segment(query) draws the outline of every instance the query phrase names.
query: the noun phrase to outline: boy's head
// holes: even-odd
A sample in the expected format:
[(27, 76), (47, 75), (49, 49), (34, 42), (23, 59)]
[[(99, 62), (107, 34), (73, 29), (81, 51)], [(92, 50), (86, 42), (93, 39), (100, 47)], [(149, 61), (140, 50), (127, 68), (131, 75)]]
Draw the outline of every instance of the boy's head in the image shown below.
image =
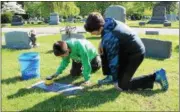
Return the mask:
[(104, 19), (101, 14), (97, 12), (94, 12), (90, 14), (89, 15), (84, 26), (85, 30), (91, 33), (92, 34), (97, 35), (101, 34), (102, 29), (105, 23)]
[(57, 41), (57, 42), (53, 44), (53, 51), (55, 56), (59, 56), (64, 57), (69, 55), (69, 50), (67, 45), (66, 42), (62, 41)]

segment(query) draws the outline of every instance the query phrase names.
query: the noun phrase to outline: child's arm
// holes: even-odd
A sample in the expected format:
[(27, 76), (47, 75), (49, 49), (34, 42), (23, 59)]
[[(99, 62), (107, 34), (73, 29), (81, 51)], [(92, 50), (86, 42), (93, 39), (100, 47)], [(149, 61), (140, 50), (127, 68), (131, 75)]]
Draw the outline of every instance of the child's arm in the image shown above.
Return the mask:
[(55, 74), (58, 75), (62, 73), (64, 71), (62, 70), (66, 70), (65, 69), (68, 65), (70, 62), (70, 57), (69, 56), (62, 58), (62, 59), (61, 63), (57, 70)]
[(109, 63), (109, 65), (108, 65), (110, 69), (110, 73), (113, 77), (114, 82), (117, 78), (117, 73), (118, 73), (117, 69), (118, 71), (119, 56), (119, 42), (118, 38), (114, 37), (115, 36), (112, 36), (104, 38), (103, 43), (102, 41), (103, 46), (107, 52), (106, 51), (107, 55), (107, 59)]
[(88, 81), (90, 78), (92, 67), (91, 69), (91, 64), (90, 64), (88, 56), (87, 51), (84, 47), (80, 45), (80, 52), (79, 50), (81, 58), (82, 61), (83, 71), (82, 71), (85, 81)]

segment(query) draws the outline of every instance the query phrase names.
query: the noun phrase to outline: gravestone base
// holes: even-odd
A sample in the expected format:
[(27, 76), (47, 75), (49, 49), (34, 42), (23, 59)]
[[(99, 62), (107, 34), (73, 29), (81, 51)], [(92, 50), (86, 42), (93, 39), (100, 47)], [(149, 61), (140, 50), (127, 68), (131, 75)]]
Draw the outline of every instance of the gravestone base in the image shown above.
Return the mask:
[(139, 22), (139, 26), (145, 26), (146, 22)]
[(13, 22), (12, 21), (11, 26), (20, 26), (25, 24), (22, 22)]
[(162, 25), (164, 25), (164, 27), (168, 27), (172, 25), (171, 24), (170, 22), (166, 22)]
[(145, 56), (147, 57), (158, 58), (162, 59), (169, 58), (171, 57), (172, 47), (172, 42), (168, 41), (157, 40), (155, 39), (142, 38), (142, 42), (143, 42), (145, 46), (146, 52)]
[(66, 34), (62, 34), (62, 40), (64, 41), (72, 38), (81, 39), (85, 39), (85, 38), (82, 34), (72, 33), (70, 35)]
[(146, 31), (146, 33), (144, 34), (149, 35), (159, 35), (159, 31)]
[(152, 17), (150, 21), (149, 20), (148, 24), (162, 24), (166, 22), (167, 22), (169, 21), (164, 18), (160, 18)]

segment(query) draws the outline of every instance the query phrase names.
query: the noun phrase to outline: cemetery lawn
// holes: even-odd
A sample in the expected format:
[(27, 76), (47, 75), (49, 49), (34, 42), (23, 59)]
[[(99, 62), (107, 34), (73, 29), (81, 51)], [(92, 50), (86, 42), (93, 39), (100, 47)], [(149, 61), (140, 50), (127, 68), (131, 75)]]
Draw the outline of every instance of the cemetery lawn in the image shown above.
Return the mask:
[[(38, 89), (25, 89), (35, 83), (41, 80), (45, 79), (45, 77), (55, 72), (58, 66), (61, 59), (54, 56), (52, 52), (52, 45), (55, 41), (60, 40), (60, 35), (56, 35), (44, 36), (37, 38), (40, 47), (27, 50), (18, 50), (2, 49), (2, 77), (1, 81), (2, 85), (2, 111), (32, 111), (30, 112), (39, 111), (65, 111), (69, 110), (76, 111), (136, 111), (179, 111), (179, 63), (179, 39), (178, 35), (171, 35), (151, 36), (141, 35), (141, 37), (158, 38), (158, 39), (172, 41), (172, 55), (170, 59), (161, 60), (161, 59), (146, 58), (139, 68), (135, 75), (138, 76), (151, 73), (156, 70), (162, 67), (167, 70), (167, 75), (169, 82), (169, 90), (166, 92), (161, 91), (159, 85), (155, 84), (153, 90), (147, 90), (130, 92), (120, 92), (114, 89), (112, 85), (105, 85), (101, 87), (96, 86), (97, 80), (103, 78), (102, 71), (100, 70), (92, 75), (91, 81), (93, 84), (90, 88), (86, 89), (82, 92), (77, 95), (71, 96), (66, 96), (55, 93), (47, 93), (42, 90)], [(18, 57), (21, 53), (33, 51), (40, 53), (40, 63), (41, 79), (33, 79), (25, 81), (20, 80), (20, 66), (18, 61)], [(82, 76), (74, 78), (68, 75), (71, 67), (71, 63), (67, 68), (59, 77), (57, 82), (78, 84), (84, 80)], [(100, 38), (92, 38), (91, 34), (86, 34), (87, 39), (93, 43), (97, 49)]]
[(3, 37), (5, 33), (3, 32), (1, 32), (1, 37)]
[(131, 27), (144, 28), (179, 28), (179, 21), (173, 22), (171, 22), (171, 27), (164, 27), (163, 24), (147, 24), (144, 26), (139, 26), (139, 22), (146, 22), (146, 23), (149, 21), (145, 21), (142, 20), (138, 21), (127, 21), (127, 25)]
[[(170, 24), (173, 26), (169, 27), (164, 27), (163, 24), (147, 24), (144, 26), (139, 26), (139, 22), (143, 21), (142, 20), (138, 21), (131, 21), (127, 20), (126, 22), (128, 26), (129, 25), (131, 27), (147, 28), (179, 28), (179, 21), (173, 22)], [(15, 27), (22, 28), (37, 27), (53, 27), (62, 26), (62, 27), (67, 25), (76, 26), (82, 26), (85, 24), (83, 23), (71, 23), (63, 22), (58, 25), (51, 25), (43, 23), (44, 24), (26, 24), (22, 26), (12, 26), (9, 24), (8, 23), (6, 27), (11, 28), (17, 28)], [(143, 22), (147, 22), (149, 21), (145, 21)]]
[(6, 28), (24, 28), (37, 27), (54, 27), (63, 26), (61, 27), (69, 25), (74, 26), (82, 26), (85, 24), (83, 23), (73, 23), (63, 22), (58, 25), (50, 25), (45, 23), (39, 24), (34, 23), (36, 24), (25, 24), (22, 26), (11, 26), (11, 24), (5, 24), (7, 25)]

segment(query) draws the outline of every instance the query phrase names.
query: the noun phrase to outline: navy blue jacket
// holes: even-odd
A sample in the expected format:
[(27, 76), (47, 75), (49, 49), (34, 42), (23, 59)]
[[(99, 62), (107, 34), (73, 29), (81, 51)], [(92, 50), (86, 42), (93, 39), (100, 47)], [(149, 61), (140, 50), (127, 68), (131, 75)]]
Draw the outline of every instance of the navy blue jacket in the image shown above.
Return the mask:
[(102, 39), (101, 43), (101, 47), (106, 51), (107, 55), (107, 60), (109, 64), (110, 72), (109, 74), (105, 74), (107, 75), (111, 75), (113, 76), (113, 80), (116, 81), (117, 79), (118, 70), (119, 62), (119, 55), (121, 55), (132, 56), (137, 54), (141, 54), (145, 53), (145, 49), (144, 45), (139, 37), (132, 31), (130, 27), (129, 27), (125, 24), (119, 21), (117, 21), (111, 18), (106, 18), (104, 28), (101, 34)]

